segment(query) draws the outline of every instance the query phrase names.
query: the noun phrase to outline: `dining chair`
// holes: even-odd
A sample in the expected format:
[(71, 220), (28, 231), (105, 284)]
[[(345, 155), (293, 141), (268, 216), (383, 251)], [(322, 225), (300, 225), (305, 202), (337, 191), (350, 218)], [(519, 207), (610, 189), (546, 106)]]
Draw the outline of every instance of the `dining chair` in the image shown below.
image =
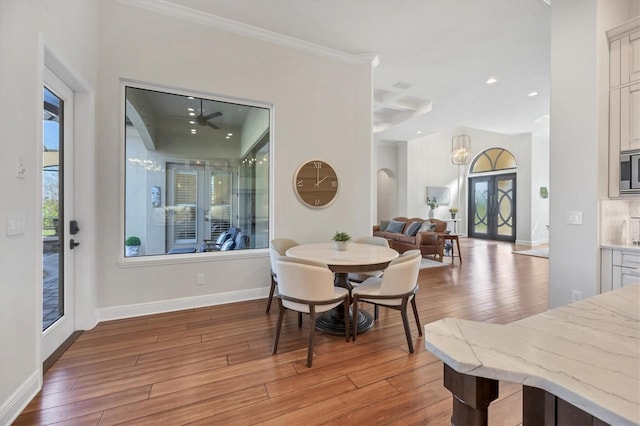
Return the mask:
[[(419, 250), (411, 250), (391, 262), (384, 272), (382, 277), (370, 277), (352, 290), (353, 306), (353, 317), (357, 318), (358, 308), (358, 301), (373, 304), (377, 309), (373, 319), (377, 319), (377, 310), (378, 306), (399, 310), (403, 321), (409, 352), (413, 354), (414, 350), (407, 315), (407, 305), (411, 303), (419, 335), (422, 336), (422, 331), (415, 300), (415, 296), (418, 290), (417, 279), (421, 261), (421, 255)], [(355, 342), (357, 335), (357, 326), (353, 331), (353, 338)]]
[[(376, 270), (377, 271), (357, 272), (349, 273), (348, 276), (349, 281), (354, 285), (358, 285), (367, 279), (374, 276), (377, 277), (381, 277), (384, 272), (380, 270)], [(382, 237), (374, 236), (363, 236), (365, 237), (360, 237), (354, 240), (355, 243), (370, 244), (379, 246), (389, 248), (389, 244), (388, 240)]]
[(348, 289), (334, 286), (333, 273), (325, 263), (308, 260), (281, 256), (276, 259), (276, 265), (278, 281), (278, 296), (279, 312), (274, 339), (272, 354), (276, 354), (285, 310), (290, 310), (298, 312), (298, 326), (301, 327), (301, 317), (303, 312), (309, 314), (309, 328), (307, 362), (307, 367), (312, 367), (313, 349), (313, 341), (316, 325), (316, 315), (330, 310), (342, 304), (344, 309), (345, 327), (345, 340), (349, 341), (350, 337), (349, 314), (350, 298)]
[(285, 238), (277, 238), (272, 240), (271, 240), (269, 248), (271, 267), (271, 286), (266, 309), (266, 313), (269, 313), (275, 290), (277, 286), (276, 263), (276, 259), (280, 256), (285, 256), (286, 251), (290, 248), (299, 245), (297, 241)]

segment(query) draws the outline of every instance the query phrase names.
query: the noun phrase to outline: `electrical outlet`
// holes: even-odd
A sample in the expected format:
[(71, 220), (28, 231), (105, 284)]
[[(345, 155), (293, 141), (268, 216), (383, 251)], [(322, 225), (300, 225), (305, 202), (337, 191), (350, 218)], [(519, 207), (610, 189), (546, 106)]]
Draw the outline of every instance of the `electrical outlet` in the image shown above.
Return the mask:
[(571, 290), (571, 298), (572, 302), (576, 302), (581, 300), (582, 296), (582, 292), (577, 290)]
[(204, 273), (199, 273), (198, 272), (196, 281), (197, 285), (203, 285), (205, 282), (205, 277)]

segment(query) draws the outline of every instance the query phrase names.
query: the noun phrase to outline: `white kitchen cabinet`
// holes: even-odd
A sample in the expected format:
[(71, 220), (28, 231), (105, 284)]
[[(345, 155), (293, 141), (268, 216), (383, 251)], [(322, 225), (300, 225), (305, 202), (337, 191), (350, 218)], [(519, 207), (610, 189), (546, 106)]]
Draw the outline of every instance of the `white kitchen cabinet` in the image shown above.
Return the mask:
[(602, 293), (633, 284), (640, 284), (640, 272), (636, 272), (640, 265), (640, 251), (619, 249), (601, 248), (601, 272), (600, 293)]
[(620, 151), (640, 150), (640, 16), (606, 32), (609, 43), (609, 197), (620, 197), (619, 185), (620, 173)]
[(607, 31), (607, 36), (609, 40), (609, 74), (610, 88), (616, 87), (622, 85), (631, 84), (640, 80), (640, 17), (633, 19), (618, 27)]
[(610, 99), (609, 112), (610, 126), (609, 130), (610, 138), (610, 144), (619, 145), (619, 151), (636, 150), (640, 150), (640, 82), (635, 84), (615, 89), (610, 90)]

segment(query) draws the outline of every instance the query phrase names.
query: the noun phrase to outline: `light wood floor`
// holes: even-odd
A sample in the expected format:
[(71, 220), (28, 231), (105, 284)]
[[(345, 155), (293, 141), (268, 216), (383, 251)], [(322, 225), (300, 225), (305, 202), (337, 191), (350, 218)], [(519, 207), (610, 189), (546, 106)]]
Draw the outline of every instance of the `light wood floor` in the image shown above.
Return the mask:
[[(306, 368), (307, 323), (298, 329), (296, 314), (290, 313), (285, 318), (278, 354), (270, 355), (278, 306), (266, 315), (264, 299), (260, 300), (101, 323), (80, 337), (45, 374), (43, 389), (18, 418), (14, 424), (112, 425), (116, 424), (176, 425), (181, 424), (222, 425), (272, 424), (277, 425), (343, 424), (360, 425), (448, 425), (451, 412), (451, 395), (442, 385), (442, 363), (424, 348), (424, 340), (418, 336), (411, 316), (415, 353), (409, 355), (399, 312), (381, 309), (380, 318), (371, 330), (358, 336), (357, 342), (345, 342), (344, 338), (316, 333), (313, 368)], [(548, 306), (548, 259), (512, 254), (513, 244), (461, 238), (463, 264), (421, 270), (417, 303), (423, 325), (444, 317), (454, 317), (496, 323), (508, 323), (546, 310)], [(521, 386), (501, 382), (500, 398), (490, 406), (490, 424), (504, 426), (521, 424)]]

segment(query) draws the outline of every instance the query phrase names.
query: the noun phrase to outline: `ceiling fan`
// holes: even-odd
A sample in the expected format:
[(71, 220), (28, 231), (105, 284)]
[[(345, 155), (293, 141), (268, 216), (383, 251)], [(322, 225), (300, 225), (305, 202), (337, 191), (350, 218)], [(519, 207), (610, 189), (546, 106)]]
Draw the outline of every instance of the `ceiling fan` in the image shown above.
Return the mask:
[(222, 112), (218, 111), (207, 115), (203, 115), (203, 101), (204, 100), (200, 99), (201, 103), (201, 111), (200, 113), (195, 119), (198, 125), (203, 126), (207, 125), (215, 129), (219, 129), (221, 128), (208, 121), (214, 118), (218, 117), (222, 115)]

